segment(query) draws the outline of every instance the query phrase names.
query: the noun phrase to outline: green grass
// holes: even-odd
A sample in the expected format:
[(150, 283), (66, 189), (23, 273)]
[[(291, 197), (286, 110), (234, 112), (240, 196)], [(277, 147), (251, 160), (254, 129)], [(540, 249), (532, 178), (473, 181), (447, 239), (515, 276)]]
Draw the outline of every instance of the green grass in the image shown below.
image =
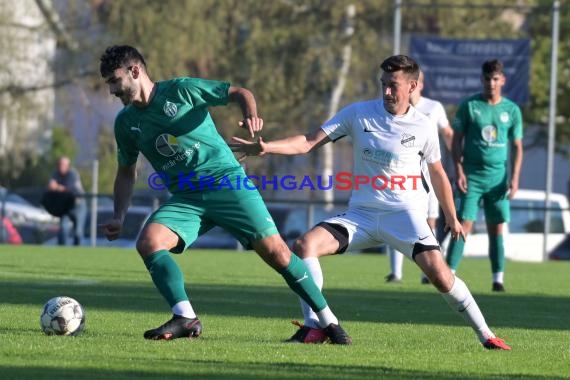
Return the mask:
[[(57, 248), (0, 246), (0, 379), (7, 379), (201, 379), (300, 379), (399, 379), (406, 378), (429, 379), (537, 379), (570, 378), (570, 261), (535, 264), (509, 262), (507, 268), (507, 294), (495, 294), (490, 291), (490, 270), (487, 260), (464, 260), (460, 274), (471, 288), (490, 326), (514, 348), (511, 352), (486, 351), (480, 346), (474, 334), (450, 308), (431, 286), (419, 285), (419, 271), (409, 262), (405, 262), (405, 280), (399, 284), (385, 284), (383, 278), (388, 270), (387, 257), (380, 255), (348, 255), (324, 258), (325, 292), (331, 306), (353, 338), (354, 344), (348, 347), (329, 345), (289, 345), (281, 342), (296, 330), (289, 320), (301, 318), (297, 299), (281, 278), (252, 253), (221, 251), (192, 251), (176, 257), (185, 274), (188, 292), (204, 326), (203, 336), (193, 341), (182, 339), (170, 342), (145, 341), (142, 337), (143, 330), (159, 325), (169, 318), (170, 311), (156, 292), (142, 263), (135, 252), (126, 250)], [(44, 302), (56, 295), (72, 296), (83, 304), (87, 315), (87, 329), (78, 337), (45, 336), (39, 329), (39, 315)]]

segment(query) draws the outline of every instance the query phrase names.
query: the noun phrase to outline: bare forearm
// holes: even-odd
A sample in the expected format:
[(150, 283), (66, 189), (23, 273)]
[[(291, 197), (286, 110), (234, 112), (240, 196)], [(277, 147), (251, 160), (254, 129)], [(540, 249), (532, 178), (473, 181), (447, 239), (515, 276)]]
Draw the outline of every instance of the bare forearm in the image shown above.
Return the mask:
[(321, 146), (331, 141), (321, 128), (317, 128), (305, 135), (297, 135), (282, 139), (269, 142), (264, 145), (264, 152), (267, 153), (287, 155), (292, 155), (305, 154), (317, 149)]
[(59, 184), (54, 180), (53, 179), (49, 181), (48, 186), (48, 190), (54, 191), (58, 191), (62, 192), (66, 190), (65, 186)]
[(439, 130), (439, 133), (441, 137), (442, 137), (445, 144), (445, 149), (446, 147), (447, 151), (452, 152), (453, 138), (454, 132), (453, 134), (453, 129), (449, 126)]
[(512, 180), (519, 181), (523, 158), (523, 151), (522, 144), (518, 145), (514, 149), (512, 160), (512, 166), (511, 170), (512, 176)]
[(445, 173), (441, 174), (442, 173), (435, 174), (430, 172), (430, 176), (432, 184), (433, 189), (439, 202), (446, 219), (449, 220), (455, 216), (456, 212), (454, 203), (453, 194), (449, 181)]
[(297, 135), (286, 138), (265, 143), (266, 145), (265, 152), (271, 154), (292, 155), (305, 154), (311, 151), (312, 147), (308, 141), (305, 135)]
[(463, 138), (462, 134), (454, 133), (452, 138), (451, 151), (456, 171), (456, 173), (463, 173), (462, 161), (463, 159)]
[(130, 204), (131, 199), (136, 178), (136, 172), (134, 171), (119, 170), (115, 179), (114, 188), (114, 217), (119, 220), (123, 221)]
[(229, 100), (238, 104), (242, 112), (244, 118), (259, 116), (257, 114), (257, 107), (255, 98), (252, 92), (244, 88), (236, 87), (231, 87), (229, 93)]

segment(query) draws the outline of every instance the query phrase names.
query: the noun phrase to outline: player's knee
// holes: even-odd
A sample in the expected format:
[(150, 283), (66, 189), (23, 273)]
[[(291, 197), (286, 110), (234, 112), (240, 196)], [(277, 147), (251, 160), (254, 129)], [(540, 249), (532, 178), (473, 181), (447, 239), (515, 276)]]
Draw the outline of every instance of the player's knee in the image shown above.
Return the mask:
[(304, 240), (301, 238), (297, 238), (294, 243), (292, 248), (293, 250), (298, 256), (303, 258), (304, 257), (305, 247)]
[(140, 236), (136, 243), (136, 249), (139, 254), (142, 258), (146, 258), (156, 251), (161, 250), (160, 245), (156, 238), (148, 236)]
[(298, 257), (305, 258), (309, 257), (314, 256), (318, 253), (316, 247), (317, 249), (315, 242), (312, 241), (304, 236), (301, 236), (294, 242), (293, 247), (293, 251)]

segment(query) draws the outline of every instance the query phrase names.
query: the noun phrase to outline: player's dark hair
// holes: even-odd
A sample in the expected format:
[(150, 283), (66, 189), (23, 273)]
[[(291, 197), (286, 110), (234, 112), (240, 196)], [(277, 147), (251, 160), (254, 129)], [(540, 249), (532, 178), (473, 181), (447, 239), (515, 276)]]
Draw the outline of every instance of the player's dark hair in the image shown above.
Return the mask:
[(394, 55), (384, 60), (381, 65), (381, 69), (385, 72), (390, 73), (401, 71), (408, 75), (410, 79), (418, 80), (419, 76), (420, 69), (419, 65), (415, 60), (408, 56), (404, 55)]
[(133, 64), (140, 64), (146, 71), (146, 64), (143, 57), (136, 48), (128, 45), (115, 45), (107, 48), (100, 58), (100, 71), (102, 76), (106, 77), (112, 74), (117, 69), (121, 67), (127, 67)]
[(504, 66), (502, 62), (498, 59), (491, 59), (486, 61), (482, 64), (482, 74), (485, 75), (491, 75), (497, 73), (503, 74)]

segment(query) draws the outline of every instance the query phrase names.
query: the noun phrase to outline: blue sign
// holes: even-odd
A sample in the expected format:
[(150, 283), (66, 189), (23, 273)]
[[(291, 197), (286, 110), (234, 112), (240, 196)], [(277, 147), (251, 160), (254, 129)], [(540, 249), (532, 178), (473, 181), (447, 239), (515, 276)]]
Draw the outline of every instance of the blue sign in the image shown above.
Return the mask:
[(425, 74), (423, 95), (446, 104), (457, 104), (465, 97), (482, 91), (481, 74), (481, 66), (485, 60), (496, 58), (503, 62), (506, 82), (502, 94), (521, 106), (529, 101), (529, 88), (530, 64), (531, 56), (529, 39), (478, 40), (472, 39), (450, 39), (427, 37), (411, 37), (410, 54), (420, 65)]

